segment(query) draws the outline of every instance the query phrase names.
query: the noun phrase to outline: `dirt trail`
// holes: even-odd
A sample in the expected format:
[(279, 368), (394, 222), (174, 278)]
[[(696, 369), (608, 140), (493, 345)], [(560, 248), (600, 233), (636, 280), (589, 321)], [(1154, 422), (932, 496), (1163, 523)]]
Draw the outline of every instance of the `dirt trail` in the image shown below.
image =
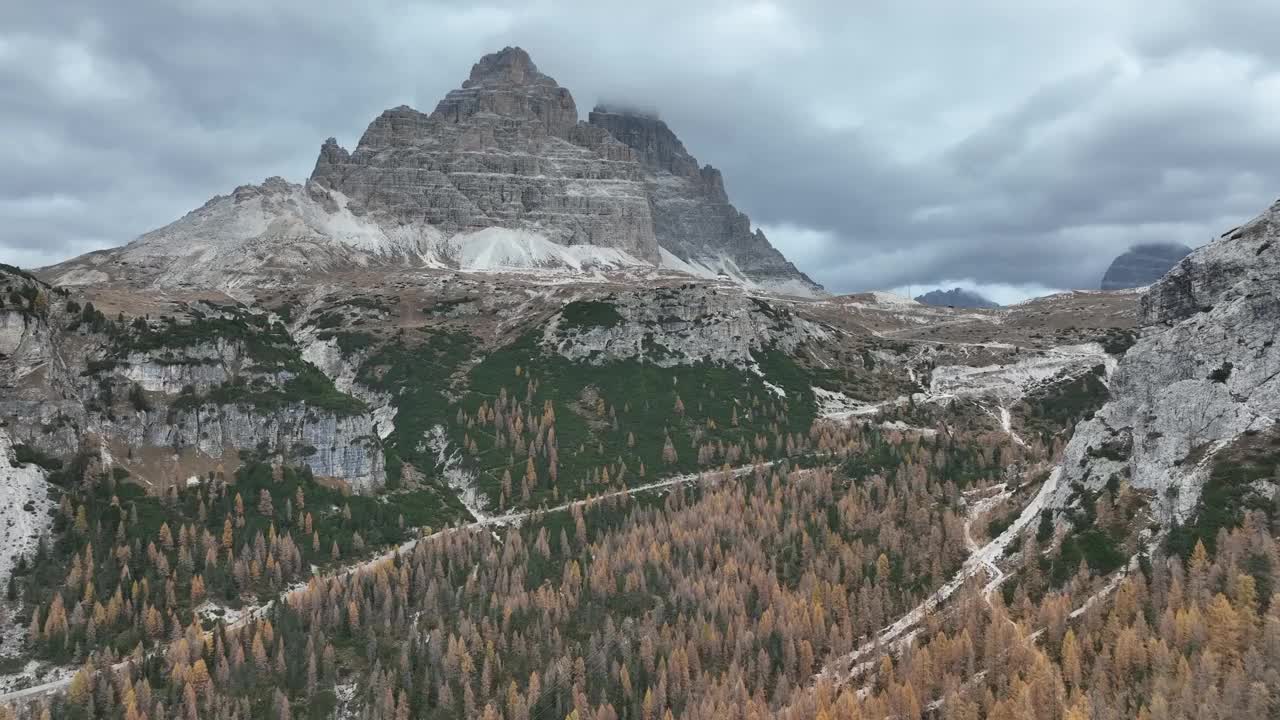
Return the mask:
[[(325, 577), (347, 577), (412, 552), (420, 542), (427, 542), (450, 534), (517, 524), (531, 517), (549, 513), (561, 512), (608, 499), (697, 482), (705, 478), (713, 482), (725, 479), (723, 470), (703, 473), (688, 473), (645, 484), (568, 502), (552, 507), (515, 512), (494, 516), (482, 516), (473, 522), (440, 530), (429, 535), (409, 540), (386, 552), (342, 569)], [(300, 583), (292, 586), (270, 601), (246, 610), (232, 622), (226, 625), (226, 629), (233, 631), (263, 617), (280, 601), (286, 602), (306, 591), (308, 584)], [(54, 693), (69, 685), (75, 673), (70, 671), (66, 676), (35, 686), (0, 694), (0, 704), (13, 702)], [(729, 470), (728, 478), (738, 478), (760, 469), (767, 470), (775, 466), (775, 460), (762, 463), (738, 466)], [(130, 660), (113, 665), (115, 671), (126, 669)]]
[(838, 686), (850, 681), (862, 674), (883, 651), (906, 645), (919, 632), (918, 626), (927, 615), (953, 594), (970, 578), (980, 572), (986, 572), (991, 578), (983, 589), (987, 594), (999, 587), (1005, 576), (996, 563), (1004, 556), (1005, 549), (1025, 528), (1038, 518), (1041, 511), (1056, 489), (1061, 475), (1060, 468), (1055, 468), (1038, 492), (1009, 527), (1001, 535), (982, 546), (977, 546), (969, 534), (969, 524), (977, 514), (973, 509), (983, 507), (983, 502), (977, 503), (971, 510), (965, 524), (966, 543), (972, 551), (959, 571), (946, 583), (913, 609), (882, 630), (874, 637), (852, 651), (828, 662), (814, 678), (815, 682), (825, 679)]

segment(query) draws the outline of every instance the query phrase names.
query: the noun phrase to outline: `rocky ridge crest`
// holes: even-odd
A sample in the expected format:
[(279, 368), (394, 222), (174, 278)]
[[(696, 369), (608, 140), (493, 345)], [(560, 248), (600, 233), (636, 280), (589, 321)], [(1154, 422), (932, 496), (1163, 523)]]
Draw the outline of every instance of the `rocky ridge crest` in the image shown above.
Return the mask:
[(1139, 313), (1145, 329), (1141, 338), (1127, 351), (1110, 380), (1111, 400), (1091, 420), (1081, 423), (1066, 450), (1055, 498), (1056, 506), (1068, 505), (1077, 487), (1097, 490), (1116, 474), (1139, 489), (1150, 490), (1169, 518), (1184, 519), (1194, 511), (1214, 454), (1247, 433), (1263, 432), (1280, 417), (1280, 349), (1274, 341), (1280, 331), (1280, 205), (1279, 201), (1255, 219), (1185, 257), (1141, 297)]
[(1147, 243), (1136, 245), (1114, 259), (1104, 275), (1100, 286), (1102, 290), (1118, 290), (1146, 286), (1158, 280), (1181, 259), (1191, 252), (1191, 248), (1178, 243)]
[(710, 165), (700, 165), (665, 122), (650, 113), (599, 106), (589, 114), (589, 125), (601, 128), (632, 149), (645, 169), (645, 183), (653, 217), (655, 235), (659, 245), (681, 262), (747, 282), (754, 282), (804, 295), (822, 289), (772, 246), (761, 230), (752, 230), (750, 219), (730, 204), (721, 172)]

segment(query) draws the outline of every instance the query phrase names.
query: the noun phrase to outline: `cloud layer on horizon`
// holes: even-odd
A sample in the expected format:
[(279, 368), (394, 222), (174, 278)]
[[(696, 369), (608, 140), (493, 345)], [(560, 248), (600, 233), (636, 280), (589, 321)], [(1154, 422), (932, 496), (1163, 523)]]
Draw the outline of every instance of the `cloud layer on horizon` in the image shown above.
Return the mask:
[(834, 291), (942, 284), (950, 278), (993, 288), (1095, 288), (1109, 260), (1137, 241), (1176, 241), (1195, 246), (1264, 209), (1280, 192), (1280, 51), (1269, 31), (1280, 24), (1280, 4), (1253, 0), (1212, 4), (1169, 0), (1158, 14), (1137, 0), (1022, 3), (980, 0), (956, 7), (915, 0), (874, 8), (824, 1), (652, 3), (432, 2), (377, 0), (360, 16), (333, 0), (132, 2), (122, 5), (70, 0), (0, 9), (0, 148), (10, 167), (0, 178), (0, 261), (35, 266), (130, 240), (237, 186), (275, 174), (299, 181), (308, 175), (321, 141), (332, 134), (350, 148), (380, 110), (403, 103), (426, 109), (463, 80), (480, 55), (514, 43), (527, 49), (541, 69), (572, 91), (583, 115), (599, 99), (656, 109), (698, 159), (723, 169), (730, 196), (798, 266)]

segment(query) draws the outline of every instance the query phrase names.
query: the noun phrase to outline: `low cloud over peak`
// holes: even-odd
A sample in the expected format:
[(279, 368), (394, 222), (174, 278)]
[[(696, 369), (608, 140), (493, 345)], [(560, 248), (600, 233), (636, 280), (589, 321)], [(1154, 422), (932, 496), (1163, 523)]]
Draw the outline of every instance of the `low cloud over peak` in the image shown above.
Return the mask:
[(478, 57), (517, 44), (588, 109), (601, 101), (659, 114), (698, 159), (722, 169), (730, 196), (800, 268), (834, 291), (903, 287), (952, 287), (958, 277), (978, 288), (1094, 288), (1111, 259), (1138, 242), (1177, 242), (1195, 246), (1260, 211), (1280, 194), (1280, 49), (1265, 30), (1280, 24), (1280, 7), (1242, 0), (1212, 5), (1174, 0), (1155, 13), (1139, 2), (1053, 2), (1025, 7), (987, 0), (951, 7), (916, 0), (875, 8), (833, 2), (583, 3), (574, 6), (500, 0), (480, 8), (450, 1), (424, 4), (393, 0), (354, 18), (348, 7), (332, 1), (177, 3), (148, 0), (110, 7), (88, 0), (17, 5), (0, 11), (0, 141), (10, 170), (0, 177), (0, 257), (32, 266), (128, 241), (239, 185), (273, 175), (306, 178), (318, 143), (330, 135), (351, 146), (371, 117), (401, 103), (428, 109), (465, 78)]

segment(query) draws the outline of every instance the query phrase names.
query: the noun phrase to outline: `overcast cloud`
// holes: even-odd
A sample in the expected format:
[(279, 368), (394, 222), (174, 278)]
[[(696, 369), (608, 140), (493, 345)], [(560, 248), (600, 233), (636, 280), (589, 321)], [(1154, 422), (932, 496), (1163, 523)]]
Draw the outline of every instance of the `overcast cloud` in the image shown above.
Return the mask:
[(656, 108), (697, 158), (723, 169), (730, 196), (799, 267), (834, 291), (936, 285), (957, 280), (1011, 299), (1047, 288), (1095, 287), (1110, 259), (1136, 241), (1175, 241), (1196, 245), (1256, 214), (1280, 194), (1280, 4), (1271, 0), (1078, 0), (852, 3), (837, 0), (785, 2), (648, 1), (425, 3), (379, 0), (355, 5), (324, 0), (60, 0), (8, 3), (0, 11), (0, 192), (0, 260), (33, 267), (130, 240), (239, 185), (277, 174), (298, 182), (308, 176), (322, 139), (333, 134), (350, 149), (379, 111), (402, 103), (428, 110), (487, 52), (517, 44), (574, 95), (582, 115), (601, 98)]

